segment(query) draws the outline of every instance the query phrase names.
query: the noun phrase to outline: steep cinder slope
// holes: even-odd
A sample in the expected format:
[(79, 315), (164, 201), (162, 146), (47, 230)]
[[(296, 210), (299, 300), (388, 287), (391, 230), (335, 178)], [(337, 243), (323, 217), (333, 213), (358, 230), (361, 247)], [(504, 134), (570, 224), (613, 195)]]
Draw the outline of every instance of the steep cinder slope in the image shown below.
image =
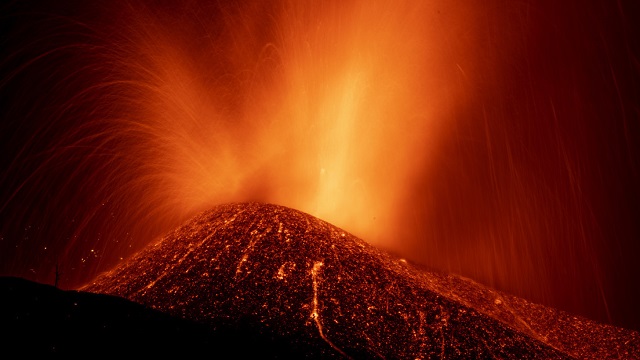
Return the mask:
[[(620, 351), (638, 355), (638, 334), (580, 319), (503, 294), (464, 278), (421, 270), (374, 247), (335, 226), (297, 210), (270, 204), (245, 203), (222, 205), (203, 213), (111, 271), (102, 275), (81, 290), (120, 296), (170, 314), (210, 325), (213, 330), (226, 326), (250, 328), (268, 338), (287, 342), (292, 353), (318, 358), (330, 356), (365, 358), (513, 358), (625, 357)], [(575, 335), (575, 329), (584, 327), (586, 331)], [(604, 347), (599, 344), (603, 337), (608, 337)], [(568, 317), (569, 325), (557, 321)], [(571, 328), (574, 334), (566, 333)]]

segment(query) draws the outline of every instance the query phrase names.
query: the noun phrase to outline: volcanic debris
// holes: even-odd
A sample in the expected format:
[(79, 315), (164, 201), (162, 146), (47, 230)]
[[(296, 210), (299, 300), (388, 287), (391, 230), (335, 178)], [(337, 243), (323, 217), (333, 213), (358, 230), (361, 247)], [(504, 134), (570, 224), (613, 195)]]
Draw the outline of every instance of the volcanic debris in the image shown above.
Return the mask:
[(308, 214), (282, 206), (258, 203), (223, 204), (199, 215), (113, 270), (100, 276), (81, 290), (119, 296), (169, 314), (209, 326), (213, 329), (249, 329), (281, 345), (274, 357), (293, 355), (311, 358), (341, 357), (348, 358), (516, 358), (520, 359), (607, 358), (631, 358), (640, 356), (640, 337), (638, 333), (577, 317), (493, 290), (463, 277), (424, 270), (376, 248), (343, 230)]

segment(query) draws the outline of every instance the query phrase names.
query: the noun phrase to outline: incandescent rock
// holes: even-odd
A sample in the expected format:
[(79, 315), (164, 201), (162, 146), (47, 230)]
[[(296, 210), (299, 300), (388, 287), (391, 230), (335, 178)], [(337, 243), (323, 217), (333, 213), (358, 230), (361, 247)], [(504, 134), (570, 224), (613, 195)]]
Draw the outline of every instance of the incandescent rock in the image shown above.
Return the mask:
[(629, 358), (640, 355), (640, 338), (637, 333), (575, 317), (488, 288), (468, 279), (419, 269), (372, 246), (335, 226), (302, 212), (281, 206), (255, 203), (221, 205), (203, 213), (111, 271), (100, 276), (81, 290), (120, 296), (170, 314), (209, 325), (214, 330), (232, 327), (249, 328), (276, 343), (288, 345), (264, 354), (276, 356), (295, 355), (308, 357), (399, 358), (407, 359), (426, 358)]

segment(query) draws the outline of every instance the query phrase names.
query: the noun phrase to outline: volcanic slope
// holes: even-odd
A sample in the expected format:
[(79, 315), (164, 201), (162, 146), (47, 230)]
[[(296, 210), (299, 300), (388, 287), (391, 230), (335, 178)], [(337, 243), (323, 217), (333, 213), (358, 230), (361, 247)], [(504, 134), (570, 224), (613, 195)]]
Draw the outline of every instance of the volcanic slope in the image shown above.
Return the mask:
[(254, 203), (220, 205), (199, 215), (113, 270), (103, 274), (80, 290), (120, 296), (170, 314), (209, 325), (213, 328), (247, 327), (279, 343), (287, 343), (286, 354), (314, 358), (337, 357), (370, 358), (554, 358), (640, 358), (640, 335), (636, 332), (598, 323), (526, 301), (494, 290), (462, 277), (419, 269), (372, 246), (335, 226), (300, 211), (277, 205)]

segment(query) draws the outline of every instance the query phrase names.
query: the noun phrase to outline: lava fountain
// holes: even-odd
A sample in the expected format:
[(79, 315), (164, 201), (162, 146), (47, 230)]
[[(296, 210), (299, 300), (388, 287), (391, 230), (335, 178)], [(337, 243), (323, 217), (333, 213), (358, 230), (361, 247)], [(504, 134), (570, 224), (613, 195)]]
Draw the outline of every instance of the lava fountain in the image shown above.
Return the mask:
[[(635, 77), (622, 78), (633, 62), (613, 60), (623, 48), (627, 60), (637, 59), (625, 6), (517, 2), (318, 1), (238, 2), (233, 4), (199, 1), (178, 4), (162, 1), (123, 1), (55, 5), (36, 2), (3, 5), (5, 57), (1, 65), (0, 92), (3, 103), (1, 197), (3, 273), (15, 273), (43, 281), (52, 278), (53, 265), (60, 264), (65, 287), (78, 286), (201, 211), (221, 203), (255, 201), (274, 203), (301, 210), (345, 229), (368, 242), (427, 266), (459, 273), (518, 295), (608, 321), (628, 316), (610, 312), (626, 307), (628, 283), (638, 272), (630, 260), (617, 261), (626, 242), (640, 234), (632, 215), (640, 203), (637, 146), (638, 126), (632, 120)], [(549, 23), (561, 28), (562, 37), (544, 26)]]
[[(91, 249), (110, 262), (123, 253), (113, 241), (137, 248), (211, 205), (233, 201), (259, 200), (282, 204), (311, 213), (381, 245), (394, 233), (397, 210), (403, 203), (409, 179), (432, 158), (452, 107), (464, 97), (464, 71), (471, 56), (473, 37), (468, 26), (473, 20), (468, 7), (413, 3), (389, 4), (382, 2), (305, 2), (271, 3), (248, 2), (232, 5), (194, 4), (178, 6), (159, 3), (108, 5), (98, 17), (102, 22), (75, 22), (71, 19), (58, 19), (61, 29), (49, 36), (62, 43), (58, 46), (36, 43), (45, 49), (4, 82), (28, 82), (17, 78), (58, 69), (40, 81), (57, 91), (51, 95), (26, 94), (24, 101), (36, 97), (53, 109), (36, 113), (44, 125), (27, 140), (9, 169), (20, 169), (27, 160), (37, 164), (5, 203), (31, 201), (30, 209), (43, 200), (50, 209), (43, 210), (46, 223), (62, 214), (75, 230), (58, 250), (62, 264), (89, 250), (79, 242), (92, 242)], [(9, 57), (18, 59), (33, 49), (20, 47)], [(18, 219), (34, 212), (25, 209)]]

